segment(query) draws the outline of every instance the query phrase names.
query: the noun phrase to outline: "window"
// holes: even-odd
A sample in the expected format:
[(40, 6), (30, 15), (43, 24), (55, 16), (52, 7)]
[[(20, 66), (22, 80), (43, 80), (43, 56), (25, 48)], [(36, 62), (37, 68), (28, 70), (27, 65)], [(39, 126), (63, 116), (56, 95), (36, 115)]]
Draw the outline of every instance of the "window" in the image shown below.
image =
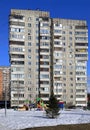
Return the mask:
[(28, 52), (31, 52), (31, 49), (28, 49)]
[(86, 96), (84, 95), (76, 95), (76, 98), (84, 98)]
[(24, 74), (11, 74), (11, 79), (16, 78), (24, 78)]
[(76, 37), (75, 40), (79, 40), (80, 42), (80, 40), (85, 41), (83, 40), (88, 40), (88, 38), (86, 37)]
[(36, 18), (36, 21), (39, 21), (39, 18)]
[(69, 37), (69, 40), (72, 40), (72, 37)]
[(28, 42), (28, 46), (31, 46), (31, 42)]
[(39, 46), (39, 43), (36, 43), (36, 46)]
[(28, 88), (28, 91), (31, 91), (31, 88)]
[(24, 16), (20, 15), (15, 15), (15, 14), (10, 17), (12, 18), (22, 20), (24, 19)]
[(85, 81), (86, 79), (87, 78), (81, 77), (82, 78), (78, 77), (75, 79), (78, 81)]
[(70, 93), (73, 93), (73, 89), (70, 89)]
[(22, 34), (10, 34), (10, 38), (20, 39), (24, 39), (26, 37)]
[(36, 30), (36, 34), (40, 33), (38, 32), (40, 31)]
[(79, 32), (75, 32), (75, 35), (87, 35), (89, 33), (87, 32), (83, 32), (77, 31)]
[(69, 84), (72, 86), (73, 86), (73, 84)]
[(87, 29), (87, 26), (81, 26), (77, 25), (79, 26), (75, 26), (75, 29)]
[(11, 27), (10, 30), (12, 32), (24, 32), (26, 30), (23, 28), (15, 28)]
[(31, 75), (29, 74), (26, 76), (29, 78), (31, 78)]
[(56, 82), (53, 84), (57, 87), (63, 86), (62, 85), (62, 83), (58, 83)]
[(64, 89), (63, 92), (66, 93), (66, 89)]
[(40, 46), (49, 46), (49, 43), (47, 42), (42, 42), (41, 41)]
[(56, 29), (55, 28), (54, 33), (61, 33), (63, 31)]
[(28, 58), (31, 59), (31, 55), (28, 55)]
[(51, 38), (48, 36), (40, 36), (40, 39), (45, 40), (49, 40)]
[(48, 92), (49, 90), (50, 89), (46, 87), (44, 88), (45, 92)]
[(38, 27), (38, 24), (36, 24), (36, 27)]
[(40, 52), (38, 51), (40, 50), (36, 49), (36, 53)]
[(28, 36), (28, 40), (31, 40), (31, 36)]
[(66, 79), (64, 76), (63, 80), (65, 81)]
[(65, 34), (65, 31), (63, 31), (62, 34)]
[(28, 27), (31, 27), (31, 23), (28, 23)]
[(31, 21), (33, 19), (30, 17), (28, 17), (28, 21)]
[(72, 26), (69, 26), (69, 29), (72, 29)]
[(71, 95), (70, 98), (73, 98), (73, 95)]
[(36, 65), (39, 65), (39, 62), (36, 62)]
[(76, 92), (78, 93), (85, 92), (85, 90), (83, 89), (77, 89)]
[(75, 54), (75, 57), (87, 57), (87, 54)]
[(56, 64), (55, 66), (54, 64), (54, 69), (62, 69), (62, 65), (60, 65)]
[(40, 77), (41, 79), (46, 78), (48, 79), (49, 77), (49, 75), (45, 74), (40, 74)]
[(24, 67), (14, 67), (10, 70), (13, 72), (19, 71), (23, 72), (24, 71)]
[(65, 47), (65, 42), (63, 44)]
[(41, 61), (40, 64), (43, 65), (49, 65), (49, 62), (43, 61)]
[(28, 33), (32, 34), (31, 33), (31, 30), (29, 29), (28, 28)]
[(53, 25), (56, 27), (62, 27), (62, 24), (57, 23)]
[(39, 31), (41, 32), (39, 33), (44, 34), (49, 34), (51, 32), (49, 30), (43, 29)]
[(74, 78), (70, 78), (71, 82), (73, 79)]
[(65, 40), (65, 37), (62, 37), (62, 40)]
[(69, 34), (72, 34), (72, 32), (69, 32)]
[(70, 75), (74, 74), (72, 73), (74, 72), (70, 72)]
[(49, 23), (43, 23), (44, 28), (45, 27), (48, 27), (49, 25)]
[(31, 62), (28, 62), (28, 65), (31, 65)]
[(66, 72), (63, 72), (64, 75), (66, 75)]
[(12, 47), (10, 48), (10, 52), (24, 52), (24, 48)]

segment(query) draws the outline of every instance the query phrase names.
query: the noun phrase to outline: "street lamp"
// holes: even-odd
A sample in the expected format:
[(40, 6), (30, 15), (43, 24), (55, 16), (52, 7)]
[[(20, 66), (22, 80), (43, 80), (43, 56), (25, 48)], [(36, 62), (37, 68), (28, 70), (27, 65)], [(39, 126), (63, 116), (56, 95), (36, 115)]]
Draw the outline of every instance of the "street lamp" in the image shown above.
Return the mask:
[[(7, 95), (6, 86), (6, 82), (8, 81), (4, 81), (5, 93), (5, 118), (7, 114)], [(3, 74), (7, 74), (7, 72), (5, 71), (3, 71)], [(6, 79), (4, 78), (6, 80), (7, 80), (7, 76)]]
[(7, 96), (6, 85), (5, 86), (5, 118), (7, 114), (7, 110), (6, 112), (7, 108)]

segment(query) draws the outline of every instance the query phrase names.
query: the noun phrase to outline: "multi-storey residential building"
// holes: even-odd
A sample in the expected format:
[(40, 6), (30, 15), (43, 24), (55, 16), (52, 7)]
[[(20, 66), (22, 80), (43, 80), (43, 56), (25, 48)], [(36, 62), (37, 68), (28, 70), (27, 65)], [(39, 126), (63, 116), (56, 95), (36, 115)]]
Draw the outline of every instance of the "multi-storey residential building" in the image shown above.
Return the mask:
[(87, 103), (87, 63), (88, 49), (88, 33), (86, 21), (75, 20), (59, 19), (53, 19), (53, 79), (54, 89), (58, 99), (61, 100), (61, 99), (67, 103), (67, 102), (69, 103), (70, 102), (76, 105), (86, 105)]
[(10, 101), (10, 67), (6, 67), (2, 66), (0, 68), (0, 101), (5, 101), (5, 97), (6, 95), (6, 100), (9, 101)]
[(50, 30), (50, 22), (49, 13), (47, 12), (40, 11), (20, 10), (11, 10), (10, 21), (10, 34), (9, 41), (10, 51), (11, 71), (11, 105), (24, 104), (24, 101), (28, 99), (34, 101), (36, 97), (40, 96), (44, 99), (42, 100), (48, 100), (48, 98), (50, 94), (50, 81), (51, 83), (50, 76)]
[(85, 20), (74, 20), (60, 19), (50, 18), (49, 12), (42, 11), (36, 10), (37, 11), (29, 10), (18, 10), (12, 9), (10, 14), (9, 25), (10, 30), (9, 31), (9, 41), (11, 70), (11, 105), (13, 106), (18, 104), (23, 104), (26, 99), (33, 101), (39, 96), (40, 97), (45, 101), (48, 101), (52, 89), (58, 100), (62, 100), (66, 103), (70, 103), (70, 102), (74, 105), (81, 105), (86, 106), (87, 102), (87, 62), (88, 50), (87, 52), (88, 46), (88, 33), (87, 24)]

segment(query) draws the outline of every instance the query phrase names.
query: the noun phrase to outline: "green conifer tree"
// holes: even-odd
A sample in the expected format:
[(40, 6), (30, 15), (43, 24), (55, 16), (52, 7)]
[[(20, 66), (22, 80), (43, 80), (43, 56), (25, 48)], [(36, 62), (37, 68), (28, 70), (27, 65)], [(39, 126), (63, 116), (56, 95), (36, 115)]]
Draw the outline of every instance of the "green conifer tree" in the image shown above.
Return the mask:
[(54, 95), (52, 91), (50, 98), (49, 99), (48, 109), (46, 109), (46, 115), (51, 118), (55, 118), (59, 115), (59, 111), (60, 109), (58, 105), (58, 101), (56, 97)]

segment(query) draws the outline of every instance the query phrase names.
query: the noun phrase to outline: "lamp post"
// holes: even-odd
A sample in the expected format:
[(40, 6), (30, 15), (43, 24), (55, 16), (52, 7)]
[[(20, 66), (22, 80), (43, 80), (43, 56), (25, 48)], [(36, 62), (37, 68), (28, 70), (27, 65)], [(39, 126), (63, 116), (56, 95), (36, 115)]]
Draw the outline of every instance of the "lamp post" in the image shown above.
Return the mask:
[[(7, 94), (6, 87), (6, 83), (7, 81), (4, 81), (5, 93), (5, 118), (7, 115)], [(4, 79), (7, 80), (7, 78), (8, 77), (5, 77), (7, 73), (6, 71), (3, 71), (3, 74), (5, 74), (4, 77)], [(5, 78), (6, 78), (6, 79), (5, 79)]]
[(7, 108), (7, 96), (6, 85), (5, 86), (5, 118), (7, 115), (7, 110), (6, 112)]

